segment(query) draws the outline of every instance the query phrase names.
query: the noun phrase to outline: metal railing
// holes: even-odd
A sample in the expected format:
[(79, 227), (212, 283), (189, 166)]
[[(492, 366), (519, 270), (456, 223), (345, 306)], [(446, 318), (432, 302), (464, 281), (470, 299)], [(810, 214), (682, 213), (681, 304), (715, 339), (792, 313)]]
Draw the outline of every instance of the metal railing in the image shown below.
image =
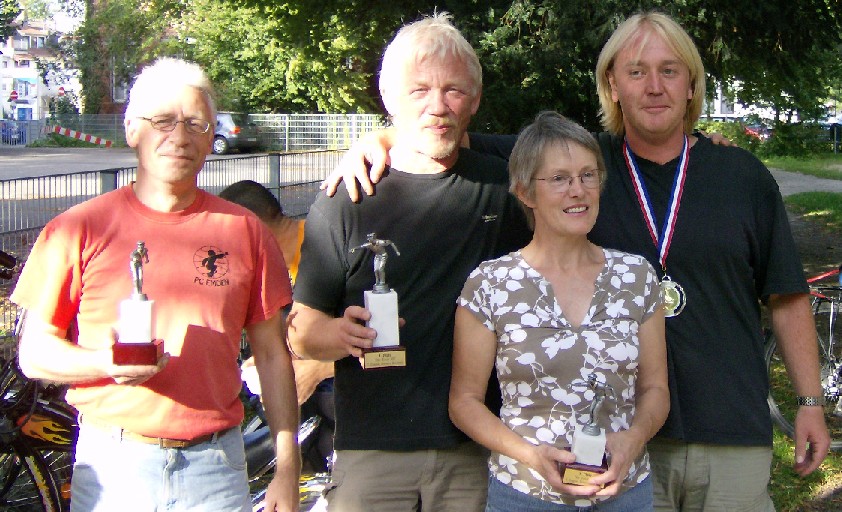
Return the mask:
[[(263, 149), (273, 151), (304, 151), (348, 148), (361, 134), (385, 126), (385, 121), (382, 116), (371, 114), (249, 114), (249, 120), (258, 126)], [(1, 127), (6, 125), (5, 131), (0, 131), (0, 144), (16, 145), (29, 143), (46, 136), (46, 127), (59, 126), (67, 129), (108, 140), (117, 145), (125, 145), (125, 135), (122, 114), (104, 114), (86, 115), (63, 115), (45, 120), (25, 121), (3, 120)]]
[[(19, 309), (7, 299), (16, 282), (16, 278), (43, 226), (55, 216), (88, 199), (130, 183), (135, 179), (136, 167), (126, 167), (107, 170), (31, 178), (0, 180), (0, 248), (18, 259), (14, 280), (0, 283), (0, 352), (14, 350), (9, 346), (11, 333)], [(207, 161), (199, 175), (199, 187), (217, 195), (223, 188), (237, 181), (249, 179), (263, 184), (278, 197), (286, 215), (299, 218), (305, 216), (317, 194), (321, 182), (339, 162), (344, 151), (313, 151), (297, 153), (280, 153)]]

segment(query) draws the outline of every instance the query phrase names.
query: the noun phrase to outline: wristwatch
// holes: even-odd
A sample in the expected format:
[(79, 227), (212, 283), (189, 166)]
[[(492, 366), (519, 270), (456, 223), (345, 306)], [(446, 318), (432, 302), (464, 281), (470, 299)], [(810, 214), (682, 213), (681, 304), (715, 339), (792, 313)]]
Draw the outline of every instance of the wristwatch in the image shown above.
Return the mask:
[(797, 406), (825, 406), (825, 397), (821, 396), (797, 396)]

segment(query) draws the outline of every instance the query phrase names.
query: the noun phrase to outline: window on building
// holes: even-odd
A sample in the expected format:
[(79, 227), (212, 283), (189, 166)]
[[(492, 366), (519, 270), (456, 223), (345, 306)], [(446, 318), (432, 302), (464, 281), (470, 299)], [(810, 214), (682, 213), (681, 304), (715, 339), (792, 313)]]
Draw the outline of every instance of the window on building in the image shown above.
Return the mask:
[(30, 49), (30, 40), (29, 36), (14, 36), (14, 48), (17, 50), (26, 50)]
[(31, 61), (29, 60), (21, 60), (16, 62), (17, 67), (26, 68), (30, 67), (31, 63)]
[(118, 103), (125, 103), (127, 99), (128, 95), (128, 86), (125, 84), (118, 84), (113, 87), (112, 94), (112, 98), (113, 102)]
[(44, 48), (46, 45), (46, 40), (45, 36), (38, 36), (35, 38), (35, 47), (38, 48)]

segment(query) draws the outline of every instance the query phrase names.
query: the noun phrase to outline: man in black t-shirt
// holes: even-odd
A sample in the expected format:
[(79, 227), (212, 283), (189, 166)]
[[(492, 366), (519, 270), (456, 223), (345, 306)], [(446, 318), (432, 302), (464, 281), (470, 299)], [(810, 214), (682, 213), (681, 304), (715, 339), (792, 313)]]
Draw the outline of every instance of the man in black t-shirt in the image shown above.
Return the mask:
[[(480, 262), (524, 246), (530, 238), (524, 215), (509, 192), (505, 160), (458, 147), (480, 100), (481, 68), (473, 49), (442, 13), (405, 26), (385, 50), (380, 78), (381, 95), (395, 126), (397, 140), (391, 151), (390, 177), (376, 193), (356, 205), (347, 198), (318, 197), (308, 215), (288, 330), (290, 346), (298, 356), (335, 361), (336, 430), (332, 488), (327, 494), (329, 511), (478, 511), (484, 508), (488, 477), (485, 452), (450, 423), (448, 407), (455, 301), (468, 275)], [(371, 316), (363, 306), (363, 293), (376, 283), (371, 252), (357, 249), (373, 234), (392, 243), (399, 252), (385, 263), (386, 284), (397, 292), (400, 316), (406, 320), (399, 337), (405, 349), (406, 366), (364, 370), (357, 359), (378, 333), (363, 325)]]

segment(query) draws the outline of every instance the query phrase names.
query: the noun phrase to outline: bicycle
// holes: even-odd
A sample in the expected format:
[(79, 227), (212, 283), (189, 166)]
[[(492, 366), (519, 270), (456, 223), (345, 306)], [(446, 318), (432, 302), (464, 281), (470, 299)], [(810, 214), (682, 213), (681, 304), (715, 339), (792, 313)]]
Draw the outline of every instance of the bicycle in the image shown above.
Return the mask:
[[(842, 451), (842, 379), (842, 327), (839, 323), (842, 319), (838, 316), (842, 307), (842, 287), (837, 283), (822, 285), (821, 281), (840, 274), (840, 267), (809, 278), (812, 310), (816, 326), (819, 355), (821, 382), (825, 399), (824, 414), (831, 440), (830, 450)], [(767, 400), (772, 418), (781, 431), (792, 439), (794, 435), (794, 420), (797, 409), (796, 402), (796, 394), (786, 373), (782, 358), (776, 351), (777, 342), (773, 333), (768, 331), (765, 349), (765, 358), (770, 384), (769, 394)]]
[(16, 359), (3, 361), (0, 376), (0, 508), (7, 510), (59, 512), (69, 510), (71, 476), (75, 443), (78, 436), (78, 427), (75, 410), (63, 401), (64, 388), (52, 384), (44, 385), (26, 378), (18, 368)]

